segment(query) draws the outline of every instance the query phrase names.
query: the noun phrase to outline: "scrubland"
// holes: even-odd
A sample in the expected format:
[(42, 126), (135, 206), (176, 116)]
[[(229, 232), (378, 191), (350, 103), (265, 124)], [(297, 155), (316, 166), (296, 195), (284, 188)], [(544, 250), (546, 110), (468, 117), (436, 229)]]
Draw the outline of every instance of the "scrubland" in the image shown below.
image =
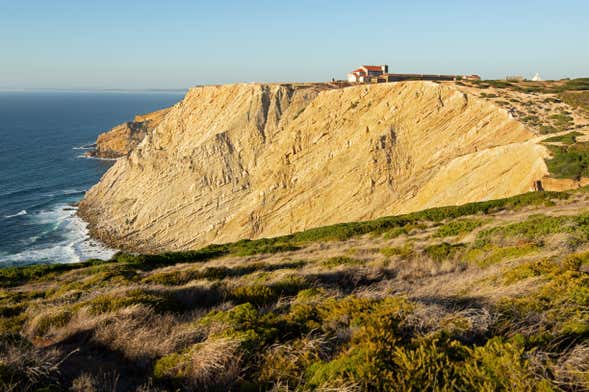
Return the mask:
[(589, 387), (589, 188), (565, 192), (537, 192), (500, 200), (426, 210), (412, 214), (318, 228), (282, 237), (209, 246), (195, 251), (149, 255), (118, 253), (112, 260), (63, 265), (41, 265), (0, 270), (0, 386), (5, 391), (81, 391), (256, 390), (292, 391), (431, 390), (582, 391)]

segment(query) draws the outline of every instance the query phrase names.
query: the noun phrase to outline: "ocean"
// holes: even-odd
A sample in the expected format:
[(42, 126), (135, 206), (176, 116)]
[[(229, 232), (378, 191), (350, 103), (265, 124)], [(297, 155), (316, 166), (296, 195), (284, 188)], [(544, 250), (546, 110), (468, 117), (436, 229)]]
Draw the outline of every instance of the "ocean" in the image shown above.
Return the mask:
[(89, 188), (98, 181), (114, 161), (84, 158), (83, 155), (99, 134), (120, 123), (132, 120), (135, 114), (142, 114), (172, 105), (182, 98), (183, 93), (59, 92), (0, 92), (0, 267), (14, 266), (41, 263), (69, 263), (83, 261), (90, 258), (109, 258), (115, 251), (90, 238), (85, 223), (77, 217), (75, 205)]

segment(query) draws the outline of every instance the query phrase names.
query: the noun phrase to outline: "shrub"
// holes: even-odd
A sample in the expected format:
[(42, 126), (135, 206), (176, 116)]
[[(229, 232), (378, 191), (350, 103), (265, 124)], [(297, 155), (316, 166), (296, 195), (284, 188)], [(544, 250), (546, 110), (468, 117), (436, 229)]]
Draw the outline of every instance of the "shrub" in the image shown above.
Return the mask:
[(552, 158), (546, 160), (549, 171), (551, 175), (557, 178), (569, 178), (579, 180), (580, 178), (589, 176), (589, 143), (584, 142), (566, 146), (548, 146), (553, 156)]
[(484, 230), (478, 233), (475, 245), (479, 247), (494, 241), (499, 240), (503, 241), (512, 237), (523, 238), (529, 242), (534, 241), (538, 241), (545, 236), (560, 233), (578, 233), (586, 236), (589, 232), (589, 216), (585, 215), (575, 216), (559, 216), (555, 217), (540, 215), (531, 215), (524, 221), (507, 225), (499, 226)]
[(57, 328), (65, 326), (71, 319), (74, 313), (71, 308), (61, 307), (54, 308), (51, 308), (38, 314), (31, 319), (26, 328), (29, 336), (36, 337), (41, 337), (47, 334), (50, 328)]
[(240, 286), (230, 291), (229, 298), (230, 299), (238, 303), (250, 303), (258, 306), (268, 304), (275, 301), (277, 298), (277, 296), (273, 290), (269, 287), (265, 285), (251, 285), (249, 286)]
[(180, 353), (174, 353), (163, 357), (156, 361), (153, 372), (154, 377), (158, 379), (170, 379), (190, 390), (230, 390), (232, 385), (236, 383), (240, 374), (240, 368), (241, 357), (238, 350), (241, 343), (238, 339), (224, 338), (216, 338), (199, 343)]
[(273, 283), (269, 285), (263, 284), (240, 286), (233, 289), (229, 292), (228, 299), (229, 299), (238, 303), (250, 303), (259, 306), (269, 304), (278, 300), (279, 297), (295, 295), (301, 290), (309, 286), (303, 278), (294, 276), (290, 276), (279, 281)]
[(481, 247), (469, 249), (465, 255), (465, 259), (471, 262), (476, 262), (481, 267), (486, 267), (503, 261), (528, 255), (538, 250), (538, 247), (532, 243), (530, 244), (526, 244), (509, 247), (500, 247), (495, 245), (487, 244)]
[(386, 239), (393, 239), (399, 237), (400, 235), (407, 234), (407, 230), (403, 227), (396, 227), (384, 232), (383, 238)]
[(548, 384), (535, 380), (533, 369), (530, 365), (523, 346), (515, 342), (506, 342), (501, 338), (493, 338), (481, 347), (467, 348), (467, 358), (463, 366), (457, 368), (459, 383), (465, 386), (459, 389), (478, 390), (498, 390), (509, 391), (542, 390), (551, 390)]
[(551, 114), (550, 119), (554, 120), (554, 122), (557, 128), (561, 128), (561, 129), (570, 127), (572, 125), (573, 119), (571, 116), (565, 113), (561, 113), (559, 114), (552, 115)]
[(407, 243), (400, 247), (387, 247), (380, 249), (380, 253), (388, 257), (395, 256), (399, 256), (403, 258), (407, 258), (411, 256), (413, 253), (413, 247), (408, 243)]
[(577, 107), (587, 111), (589, 111), (589, 91), (584, 91), (580, 92), (567, 92), (560, 94), (560, 98), (566, 103), (574, 107)]
[(48, 279), (60, 273), (72, 270), (84, 268), (89, 266), (102, 264), (108, 262), (100, 260), (91, 260), (81, 263), (59, 264), (39, 264), (28, 266), (19, 267), (1, 268), (0, 271), (0, 287), (10, 287), (41, 279)]
[(551, 125), (541, 125), (539, 129), (540, 134), (549, 134), (559, 132), (559, 129)]
[(571, 144), (575, 144), (576, 142), (576, 138), (583, 135), (582, 133), (575, 131), (560, 136), (556, 136), (546, 139), (544, 139), (544, 142), (549, 142), (551, 143), (558, 142), (569, 145)]
[(141, 304), (152, 308), (157, 312), (179, 312), (183, 307), (181, 303), (170, 296), (162, 293), (140, 289), (132, 289), (120, 293), (108, 294), (102, 295), (80, 304), (80, 306), (87, 306), (92, 314), (98, 314), (115, 311), (136, 304)]
[(450, 244), (446, 242), (441, 242), (443, 243), (428, 246), (424, 250), (425, 254), (435, 261), (440, 262), (445, 260), (452, 259), (458, 255), (466, 246), (463, 244)]

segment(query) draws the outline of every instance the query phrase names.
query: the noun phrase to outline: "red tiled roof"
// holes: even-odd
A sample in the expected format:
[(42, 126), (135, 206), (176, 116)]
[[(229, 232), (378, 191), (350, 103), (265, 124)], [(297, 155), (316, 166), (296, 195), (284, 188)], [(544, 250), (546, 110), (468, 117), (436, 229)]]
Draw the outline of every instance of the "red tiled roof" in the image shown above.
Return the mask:
[(382, 67), (380, 66), (363, 65), (363, 68), (365, 68), (370, 71), (382, 71)]

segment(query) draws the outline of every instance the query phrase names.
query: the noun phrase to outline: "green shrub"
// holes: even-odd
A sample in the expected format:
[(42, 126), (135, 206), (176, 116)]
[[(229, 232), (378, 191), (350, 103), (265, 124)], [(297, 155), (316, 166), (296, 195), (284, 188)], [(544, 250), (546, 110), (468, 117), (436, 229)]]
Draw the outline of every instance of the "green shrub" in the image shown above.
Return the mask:
[(580, 108), (586, 111), (589, 111), (589, 91), (583, 91), (579, 92), (567, 92), (560, 94), (560, 98), (566, 103), (574, 107)]
[(440, 262), (446, 260), (455, 258), (456, 256), (464, 250), (465, 246), (464, 244), (450, 244), (446, 242), (443, 242), (439, 244), (430, 245), (424, 249), (425, 254), (435, 261)]
[(582, 133), (575, 131), (560, 136), (556, 136), (546, 139), (544, 139), (544, 142), (558, 142), (569, 145), (571, 144), (575, 144), (576, 142), (576, 138), (583, 135)]
[(470, 262), (476, 262), (481, 267), (486, 267), (510, 259), (512, 259), (528, 255), (538, 250), (537, 244), (530, 243), (528, 244), (520, 244), (516, 246), (499, 247), (495, 245), (487, 244), (481, 247), (475, 247), (467, 251), (464, 258)]
[(385, 239), (393, 239), (405, 234), (407, 234), (407, 230), (403, 227), (395, 227), (390, 230), (384, 232), (383, 237)]
[(458, 383), (464, 386), (458, 390), (482, 390), (505, 391), (551, 390), (549, 384), (535, 379), (534, 372), (527, 359), (528, 355), (522, 345), (515, 342), (506, 342), (501, 338), (493, 338), (481, 347), (467, 348), (467, 358), (463, 366), (457, 367)]
[(70, 308), (61, 307), (52, 309), (44, 313), (37, 315), (31, 322), (29, 329), (32, 336), (37, 337), (44, 336), (48, 332), (50, 328), (55, 327), (59, 328), (65, 326), (71, 319), (74, 313)]
[(277, 298), (277, 296), (271, 288), (265, 285), (251, 285), (249, 286), (240, 286), (230, 291), (229, 298), (237, 303), (250, 303), (259, 306), (268, 304), (275, 301)]
[(566, 146), (548, 146), (553, 156), (552, 158), (546, 160), (549, 171), (551, 175), (557, 178), (569, 178), (579, 180), (580, 178), (589, 176), (589, 143), (584, 142)]
[(557, 216), (531, 215), (524, 221), (491, 228), (482, 231), (478, 233), (475, 245), (479, 247), (494, 241), (503, 241), (515, 237), (526, 240), (529, 242), (536, 242), (545, 236), (560, 233), (577, 233), (586, 237), (589, 233), (589, 216), (585, 215), (575, 216)]
[(551, 125), (542, 125), (539, 130), (540, 134), (549, 134), (559, 132), (559, 129)]
[(571, 90), (576, 91), (589, 90), (589, 78), (576, 78), (578, 79), (573, 79), (566, 81), (565, 85), (563, 86), (563, 90)]
[(399, 247), (387, 247), (380, 249), (380, 253), (388, 257), (395, 256), (399, 256), (403, 258), (407, 258), (411, 256), (413, 253), (413, 248), (410, 243), (405, 243), (403, 246)]
[(133, 305), (140, 304), (151, 307), (157, 312), (180, 312), (183, 308), (182, 304), (170, 296), (164, 294), (141, 289), (132, 289), (122, 293), (101, 295), (94, 298), (81, 304), (81, 306), (88, 306), (91, 313), (98, 314), (115, 311)]
[(565, 129), (571, 126), (573, 122), (573, 118), (569, 115), (565, 113), (561, 113), (559, 114), (552, 115), (551, 114), (550, 119), (554, 120), (556, 127), (561, 129)]
[(239, 286), (231, 290), (227, 298), (237, 303), (250, 303), (258, 306), (267, 305), (276, 301), (282, 296), (290, 296), (295, 295), (300, 291), (308, 287), (307, 282), (301, 277), (292, 276), (268, 285), (264, 284), (260, 284), (243, 286)]
[(60, 273), (77, 269), (81, 269), (89, 266), (102, 264), (108, 262), (100, 260), (91, 260), (81, 263), (57, 264), (39, 264), (28, 266), (4, 268), (0, 268), (0, 287), (10, 287), (42, 279), (49, 279)]
[(231, 253), (240, 256), (244, 256), (267, 253), (275, 253), (299, 250), (300, 247), (287, 242), (282, 242), (278, 239), (274, 239), (244, 240), (234, 243), (229, 246)]

